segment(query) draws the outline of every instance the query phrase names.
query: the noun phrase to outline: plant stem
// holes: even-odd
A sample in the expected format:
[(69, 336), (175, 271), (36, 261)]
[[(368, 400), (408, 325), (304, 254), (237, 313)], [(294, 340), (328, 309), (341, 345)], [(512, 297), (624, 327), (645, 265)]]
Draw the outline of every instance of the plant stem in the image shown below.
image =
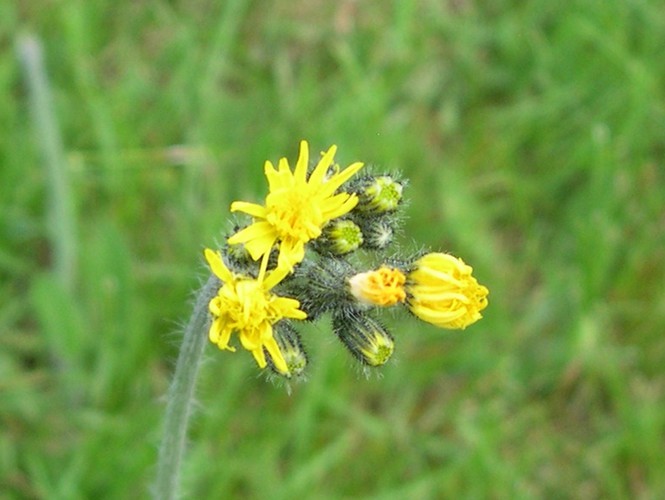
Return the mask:
[(188, 424), (194, 404), (194, 389), (207, 338), (205, 328), (208, 321), (208, 302), (219, 286), (219, 280), (212, 275), (196, 295), (193, 312), (186, 326), (176, 365), (174, 376), (168, 393), (162, 440), (160, 445), (156, 481), (154, 487), (154, 499), (163, 500), (178, 498), (180, 487), (180, 470), (186, 444)]

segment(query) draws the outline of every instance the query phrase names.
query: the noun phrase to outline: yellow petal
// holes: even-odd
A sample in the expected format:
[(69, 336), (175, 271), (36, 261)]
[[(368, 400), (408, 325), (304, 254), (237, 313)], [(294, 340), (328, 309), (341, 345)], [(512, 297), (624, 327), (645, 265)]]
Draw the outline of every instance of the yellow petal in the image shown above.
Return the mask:
[(286, 158), (282, 158), (279, 160), (278, 167), (278, 172), (281, 174), (291, 174), (291, 172), (290, 168), (288, 164), (288, 160)]
[(266, 290), (270, 290), (285, 278), (290, 272), (290, 268), (285, 266), (280, 268), (279, 266), (267, 274), (263, 282), (263, 288)]
[(228, 240), (228, 244), (237, 244), (244, 243), (247, 250), (255, 261), (271, 249), (277, 238), (277, 235), (273, 226), (265, 221), (260, 221), (252, 224), (232, 236)]
[(205, 257), (213, 273), (218, 277), (224, 282), (233, 282), (233, 276), (230, 270), (224, 264), (220, 253), (206, 248), (204, 252)]
[(276, 236), (272, 235), (267, 235), (245, 243), (245, 247), (255, 261), (260, 259), (264, 255), (270, 252), (276, 240)]
[(295, 319), (306, 319), (307, 314), (299, 309), (300, 304), (298, 300), (286, 297), (279, 297), (274, 300), (273, 304), (275, 308), (279, 309), (281, 317), (285, 317)]
[(420, 286), (427, 287), (438, 288), (445, 286), (452, 288), (459, 288), (465, 286), (465, 281), (457, 279), (454, 276), (447, 272), (441, 272), (430, 269), (418, 269), (412, 273), (413, 278)]
[(221, 301), (219, 297), (220, 296), (215, 296), (214, 298), (210, 300), (209, 305), (209, 310), (213, 315), (218, 316), (220, 315), (221, 311)]
[(272, 175), (277, 173), (277, 171), (271, 161), (267, 160), (266, 160), (264, 164), (264, 171), (265, 175), (269, 175), (268, 174)]
[(235, 352), (235, 348), (229, 345), (230, 337), (233, 330), (229, 325), (223, 325), (221, 329), (220, 336), (218, 342), (218, 346), (222, 349), (228, 350), (234, 352)]
[(254, 217), (265, 218), (266, 214), (266, 209), (264, 206), (253, 203), (245, 202), (241, 201), (237, 201), (232, 203), (230, 208), (231, 212), (241, 211)]
[(258, 348), (251, 350), (252, 354), (260, 368), (265, 368), (267, 364), (264, 351), (262, 346), (258, 347)]
[(329, 194), (333, 193), (343, 184), (348, 180), (363, 167), (363, 163), (357, 162), (348, 167), (344, 170), (338, 174), (331, 177), (328, 181), (323, 184), (323, 189), (322, 193)]
[(220, 323), (219, 319), (216, 319), (212, 321), (209, 331), (209, 340), (216, 345), (219, 339), (221, 329), (220, 327), (221, 323)]
[(296, 165), (295, 170), (293, 175), (296, 181), (304, 183), (306, 180), (306, 176), (309, 158), (309, 153), (308, 144), (306, 140), (302, 140), (300, 144), (299, 156)]
[(265, 341), (264, 346), (270, 355), (273, 363), (275, 367), (280, 373), (285, 374), (289, 374), (289, 370), (287, 365), (277, 343), (271, 335), (270, 339)]
[(351, 211), (358, 203), (358, 198), (354, 195), (350, 195), (347, 193), (340, 193), (326, 199), (326, 201), (323, 205), (323, 214), (326, 220), (331, 220), (339, 217)]
[(318, 185), (322, 184), (329, 167), (332, 162), (337, 149), (337, 145), (332, 145), (324, 154), (318, 163), (311, 175), (308, 181), (310, 185)]
[(437, 290), (426, 291), (419, 287), (413, 289), (412, 293), (417, 296), (419, 303), (427, 303), (440, 304), (446, 301), (450, 302), (457, 301), (461, 303), (470, 303), (471, 298), (459, 292)]
[(294, 266), (302, 261), (304, 257), (304, 242), (300, 240), (294, 241), (283, 241), (280, 245), (280, 250), (278, 260), (278, 268), (284, 268), (293, 269)]
[(443, 328), (457, 328), (454, 325), (455, 320), (459, 319), (466, 314), (466, 310), (462, 308), (450, 311), (446, 311), (436, 310), (420, 306), (413, 306), (411, 309), (414, 314), (423, 320)]
[[(275, 169), (272, 163), (268, 161), (265, 162), (264, 172), (269, 184), (269, 192), (275, 192), (287, 188), (293, 184), (293, 176), (288, 167), (287, 162), (280, 162), (280, 167), (279, 171)], [(283, 164), (286, 168), (282, 168)]]
[(274, 229), (272, 225), (265, 221), (260, 221), (254, 223), (239, 231), (227, 239), (229, 244), (236, 244), (245, 243), (250, 240), (257, 238), (261, 238), (274, 232)]

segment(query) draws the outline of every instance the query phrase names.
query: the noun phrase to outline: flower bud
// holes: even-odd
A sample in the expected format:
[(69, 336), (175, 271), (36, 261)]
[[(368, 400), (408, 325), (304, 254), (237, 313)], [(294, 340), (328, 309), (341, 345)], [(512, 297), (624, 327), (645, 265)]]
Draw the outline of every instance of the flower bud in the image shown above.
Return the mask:
[(335, 333), (348, 349), (354, 357), (364, 364), (375, 367), (385, 364), (392, 355), (394, 348), (394, 342), (393, 338), (383, 325), (374, 319), (358, 310), (354, 309), (342, 311), (333, 316), (332, 326)]
[(400, 269), (383, 265), (378, 269), (357, 274), (350, 277), (348, 281), (351, 294), (360, 302), (364, 304), (376, 306), (391, 306), (406, 299), (406, 292), (404, 286), (406, 281), (406, 277)]
[(267, 350), (265, 352), (269, 367), (275, 373), (286, 378), (299, 377), (304, 371), (308, 361), (307, 356), (303, 348), (299, 335), (293, 326), (288, 321), (281, 321), (273, 327), (273, 335), (288, 369), (287, 372), (280, 371), (276, 366), (270, 354)]
[(359, 200), (356, 210), (369, 214), (382, 214), (392, 212), (397, 209), (403, 198), (403, 193), (404, 183), (395, 179), (392, 175), (385, 175), (364, 177), (358, 181), (353, 190), (358, 196)]
[(395, 222), (394, 217), (373, 217), (363, 221), (362, 225), (363, 243), (363, 248), (374, 250), (384, 250), (393, 242), (395, 230), (394, 227)]
[(363, 244), (363, 235), (359, 226), (353, 221), (346, 219), (338, 219), (330, 222), (323, 228), (321, 236), (314, 241), (314, 248), (320, 253), (338, 256), (344, 255), (356, 250)]
[(483, 317), (480, 313), (488, 304), (487, 298), (488, 290), (485, 286), (479, 285), (476, 279), (471, 275), (472, 268), (459, 259), (451, 255), (442, 253), (428, 253), (415, 261), (413, 270), (408, 274), (406, 288), (408, 297), (407, 304), (412, 313), (423, 320), (443, 328), (456, 329), (463, 329)]

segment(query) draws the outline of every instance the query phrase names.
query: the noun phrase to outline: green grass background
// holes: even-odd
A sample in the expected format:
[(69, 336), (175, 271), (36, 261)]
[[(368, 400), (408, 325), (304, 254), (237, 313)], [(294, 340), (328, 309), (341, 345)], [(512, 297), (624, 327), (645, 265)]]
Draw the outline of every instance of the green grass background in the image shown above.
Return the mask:
[[(184, 473), (184, 489), (190, 498), (661, 498), (665, 497), (665, 8), (658, 0), (476, 1), (157, 1), (44, 1), (0, 3), (0, 486), (1, 498), (145, 498), (153, 478), (164, 400), (192, 293), (206, 276), (201, 250), (221, 239), (232, 199), (259, 201), (267, 191), (261, 168), (265, 159), (295, 158), (299, 139), (307, 138), (316, 152), (338, 143), (340, 163), (358, 160), (401, 172), (410, 179), (403, 243), (408, 250), (425, 245), (462, 256), (492, 293), (484, 320), (462, 332), (443, 331), (398, 315), (391, 321), (397, 344), (394, 360), (367, 380), (323, 321), (304, 334), (311, 360), (308, 382), (287, 391), (264, 380), (248, 352), (228, 353), (207, 347)], [(63, 154), (47, 155), (19, 54), (21, 35), (29, 31), (41, 39)], [(65, 167), (55, 177), (46, 166), (50, 161)]]

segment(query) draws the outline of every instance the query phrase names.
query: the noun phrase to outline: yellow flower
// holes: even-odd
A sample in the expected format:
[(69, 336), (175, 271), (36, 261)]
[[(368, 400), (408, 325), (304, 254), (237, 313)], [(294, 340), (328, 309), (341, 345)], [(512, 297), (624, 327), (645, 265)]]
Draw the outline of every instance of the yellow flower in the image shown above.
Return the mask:
[(270, 252), (275, 243), (279, 242), (279, 252), (278, 267), (286, 266), (290, 269), (304, 258), (304, 247), (307, 242), (318, 237), (326, 223), (347, 213), (355, 207), (358, 201), (355, 195), (343, 192), (335, 194), (336, 190), (359, 170), (363, 164), (356, 162), (345, 169), (328, 176), (328, 171), (336, 151), (336, 145), (331, 146), (323, 155), (311, 174), (307, 176), (309, 157), (308, 143), (303, 140), (300, 145), (300, 151), (295, 170), (291, 171), (286, 158), (280, 159), (277, 170), (269, 160), (265, 165), (265, 174), (269, 184), (269, 192), (263, 205), (239, 201), (232, 203), (230, 211), (240, 211), (248, 214), (255, 218), (254, 223), (238, 232), (228, 239), (229, 244), (243, 244), (255, 261)]
[(258, 279), (235, 275), (225, 265), (219, 253), (206, 248), (205, 257), (213, 273), (222, 281), (222, 285), (209, 304), (209, 309), (214, 317), (209, 332), (209, 339), (221, 349), (236, 351), (229, 343), (231, 334), (237, 333), (243, 347), (252, 353), (258, 365), (263, 369), (267, 364), (264, 349), (268, 352), (277, 370), (284, 374), (288, 374), (289, 370), (273, 334), (273, 325), (284, 318), (305, 319), (307, 314), (299, 309), (300, 304), (296, 299), (277, 296), (269, 291), (290, 272), (285, 268), (278, 268), (266, 274), (267, 257), (262, 261)]
[(419, 318), (442, 328), (461, 329), (475, 322), (482, 317), (480, 313), (488, 304), (487, 298), (488, 290), (485, 286), (479, 285), (476, 279), (471, 275), (472, 268), (459, 259), (451, 255), (440, 253), (428, 253), (415, 262), (415, 269), (408, 275), (406, 288), (408, 295), (407, 304), (411, 311)]
[(406, 292), (404, 286), (407, 278), (401, 270), (383, 265), (379, 269), (357, 274), (349, 278), (349, 282), (351, 293), (360, 301), (369, 305), (382, 306), (391, 306), (406, 299)]

